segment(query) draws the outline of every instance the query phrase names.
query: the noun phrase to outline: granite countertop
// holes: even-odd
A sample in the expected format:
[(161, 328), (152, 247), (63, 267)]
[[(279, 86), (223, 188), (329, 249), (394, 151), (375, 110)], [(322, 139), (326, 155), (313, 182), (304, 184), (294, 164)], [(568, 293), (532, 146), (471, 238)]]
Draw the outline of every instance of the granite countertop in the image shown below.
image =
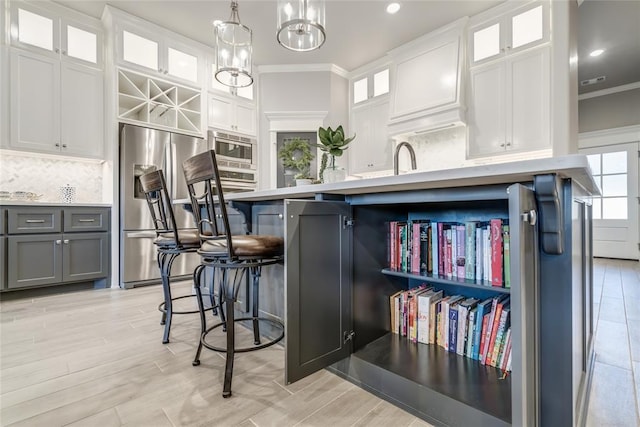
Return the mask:
[(0, 207), (5, 206), (39, 206), (74, 207), (112, 207), (112, 203), (71, 203), (53, 202), (41, 201), (19, 200), (0, 200)]
[[(357, 194), (364, 194), (429, 189), (526, 182), (532, 182), (535, 175), (555, 173), (562, 178), (572, 179), (589, 193), (596, 195), (600, 194), (592, 175), (585, 155), (569, 155), (565, 156), (458, 168), (444, 170), (410, 173), (399, 175), (346, 181), (335, 183), (320, 184), (238, 193), (225, 194), (226, 201), (261, 201), (291, 198), (307, 198), (319, 193), (344, 195)], [(174, 201), (174, 203), (190, 203), (187, 199)]]

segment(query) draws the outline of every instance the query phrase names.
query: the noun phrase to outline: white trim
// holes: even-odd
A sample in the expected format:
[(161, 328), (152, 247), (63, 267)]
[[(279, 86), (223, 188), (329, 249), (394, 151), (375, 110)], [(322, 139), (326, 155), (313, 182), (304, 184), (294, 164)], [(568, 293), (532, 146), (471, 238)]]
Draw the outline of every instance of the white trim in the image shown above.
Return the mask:
[(312, 132), (316, 131), (319, 127), (324, 125), (324, 121), (328, 114), (328, 111), (313, 111), (303, 112), (283, 111), (281, 112), (278, 111), (274, 112), (265, 112), (264, 115), (267, 120), (267, 125), (269, 136), (269, 148), (261, 155), (266, 157), (266, 164), (271, 165), (268, 177), (261, 176), (267, 181), (265, 186), (264, 179), (259, 179), (260, 189), (269, 189), (276, 188), (277, 184), (277, 169), (275, 166), (277, 163), (277, 133), (287, 131), (301, 131)]
[(298, 72), (330, 72), (338, 75), (346, 79), (349, 79), (349, 73), (344, 69), (334, 64), (324, 63), (326, 64), (292, 64), (270, 65), (260, 65), (255, 67), (259, 73), (275, 73)]
[(640, 125), (634, 125), (630, 126), (580, 133), (578, 136), (578, 149), (587, 148), (626, 143), (640, 141)]
[(612, 94), (631, 90), (640, 89), (640, 82), (635, 82), (628, 84), (614, 87), (586, 93), (578, 96), (579, 101), (592, 98), (609, 95)]

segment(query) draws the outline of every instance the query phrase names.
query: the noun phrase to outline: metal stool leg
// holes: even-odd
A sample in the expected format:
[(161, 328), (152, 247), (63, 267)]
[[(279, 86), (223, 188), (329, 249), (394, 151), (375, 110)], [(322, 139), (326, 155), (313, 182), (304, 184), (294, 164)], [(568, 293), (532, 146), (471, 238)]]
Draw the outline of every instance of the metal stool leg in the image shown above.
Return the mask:
[(251, 274), (253, 281), (253, 321), (254, 345), (261, 345), (260, 337), (259, 322), (258, 318), (259, 314), (259, 307), (258, 303), (259, 299), (259, 281), (261, 273), (261, 267), (251, 267)]
[(211, 273), (213, 277), (213, 278), (211, 282), (211, 286), (209, 288), (209, 296), (210, 302), (212, 309), (212, 315), (214, 316), (218, 315), (216, 306), (215, 295), (215, 267), (211, 267)]
[[(160, 271), (160, 272), (162, 276), (163, 268), (163, 260), (164, 256), (159, 251), (157, 254), (157, 259), (158, 267)], [(166, 321), (166, 310), (162, 312), (160, 324), (161, 325), (165, 325)], [(166, 301), (166, 295), (164, 295), (165, 299), (165, 303)], [(163, 293), (164, 291), (164, 285), (163, 287)]]
[(222, 397), (227, 398), (231, 396), (231, 388), (235, 350), (234, 310), (234, 286), (228, 282), (228, 275), (224, 273), (224, 279), (221, 285), (221, 294), (224, 292), (227, 311), (226, 315), (227, 335), (226, 358), (225, 373)]
[[(226, 268), (221, 268), (221, 276), (219, 290), (219, 314), (221, 321), (223, 324), (222, 329), (225, 333), (227, 329), (227, 323), (225, 319), (225, 302), (227, 297), (225, 293), (225, 287), (228, 280), (228, 272)], [(215, 274), (214, 276), (214, 282), (215, 280)]]
[(173, 306), (170, 285), (170, 273), (173, 262), (179, 254), (174, 253), (166, 254), (162, 254), (162, 265), (161, 272), (163, 288), (165, 299), (166, 318), (163, 339), (163, 344), (169, 343), (169, 338), (172, 318)]
[(196, 366), (200, 364), (200, 356), (203, 345), (202, 342), (202, 337), (206, 330), (206, 320), (204, 312), (204, 308), (202, 300), (201, 283), (202, 274), (205, 268), (205, 265), (200, 265), (194, 270), (193, 277), (194, 283), (196, 288), (196, 292), (200, 318), (201, 324), (201, 332), (195, 357), (192, 363), (193, 366)]

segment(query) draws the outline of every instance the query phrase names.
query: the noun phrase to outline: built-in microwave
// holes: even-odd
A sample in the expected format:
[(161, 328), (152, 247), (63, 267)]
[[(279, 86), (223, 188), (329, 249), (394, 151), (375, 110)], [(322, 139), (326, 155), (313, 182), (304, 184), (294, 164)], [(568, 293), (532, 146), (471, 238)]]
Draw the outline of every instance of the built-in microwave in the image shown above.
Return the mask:
[(254, 139), (245, 136), (217, 131), (209, 131), (208, 134), (211, 148), (215, 150), (217, 159), (220, 161), (224, 160), (229, 163), (232, 167), (255, 170), (256, 168), (256, 143)]

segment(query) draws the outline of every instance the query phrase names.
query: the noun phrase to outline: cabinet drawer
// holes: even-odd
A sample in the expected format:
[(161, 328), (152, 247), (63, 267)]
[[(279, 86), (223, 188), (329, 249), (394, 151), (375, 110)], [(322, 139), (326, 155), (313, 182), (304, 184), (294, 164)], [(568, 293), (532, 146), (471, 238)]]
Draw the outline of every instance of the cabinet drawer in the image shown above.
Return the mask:
[(8, 209), (7, 221), (8, 229), (8, 234), (43, 233), (54, 233), (62, 231), (61, 222), (62, 213), (61, 209), (52, 208), (30, 207), (12, 208)]
[(64, 211), (64, 232), (83, 231), (108, 231), (109, 225), (109, 209), (85, 208), (66, 208)]

